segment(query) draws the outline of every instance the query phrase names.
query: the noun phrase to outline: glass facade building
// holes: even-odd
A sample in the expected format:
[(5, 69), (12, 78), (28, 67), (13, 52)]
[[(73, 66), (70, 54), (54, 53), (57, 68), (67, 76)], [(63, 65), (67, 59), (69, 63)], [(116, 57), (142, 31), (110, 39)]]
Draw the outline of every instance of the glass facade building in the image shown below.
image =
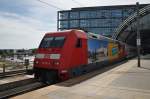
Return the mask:
[[(74, 8), (73, 8), (70, 10), (68, 10), (58, 11), (57, 28), (60, 32), (60, 30), (73, 29), (81, 29), (86, 31), (95, 33), (107, 36), (111, 36), (114, 32), (117, 27), (129, 16), (136, 11), (136, 6), (134, 5), (118, 5), (116, 6), (108, 6), (92, 7)], [(148, 4), (143, 4), (139, 6), (142, 8), (144, 7)]]

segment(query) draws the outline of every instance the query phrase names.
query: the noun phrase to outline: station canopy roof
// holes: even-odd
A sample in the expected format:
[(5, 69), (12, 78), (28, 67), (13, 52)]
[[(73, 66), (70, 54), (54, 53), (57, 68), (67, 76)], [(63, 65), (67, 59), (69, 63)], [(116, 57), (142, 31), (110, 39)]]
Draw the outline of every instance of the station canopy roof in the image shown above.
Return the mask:
[(137, 31), (136, 33), (137, 28), (141, 29), (140, 30), (141, 38), (141, 45), (142, 49), (145, 49), (143, 50), (148, 51), (150, 48), (150, 5), (149, 5), (145, 7), (141, 9), (140, 9), (139, 13), (140, 17), (140, 26), (138, 27), (136, 25), (137, 21), (136, 23), (136, 19), (137, 13), (136, 12), (127, 18), (124, 22), (120, 24), (118, 28), (116, 30), (112, 37), (112, 38), (126, 43), (130, 45), (136, 46), (136, 40), (137, 34), (136, 36)]

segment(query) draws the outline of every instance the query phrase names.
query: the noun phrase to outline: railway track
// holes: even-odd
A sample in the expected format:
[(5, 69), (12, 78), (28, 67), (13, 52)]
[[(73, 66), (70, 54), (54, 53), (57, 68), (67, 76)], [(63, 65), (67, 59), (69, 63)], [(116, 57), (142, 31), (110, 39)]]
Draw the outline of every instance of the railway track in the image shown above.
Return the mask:
[(32, 70), (28, 70), (28, 71), (24, 69), (25, 70), (18, 70), (12, 71), (1, 73), (0, 74), (0, 78), (10, 77), (13, 76), (25, 74), (29, 71), (30, 71)]
[(42, 83), (37, 81), (37, 80), (30, 78), (31, 79), (27, 79), (13, 82), (0, 85), (0, 99), (8, 98), (13, 96), (27, 92), (32, 91), (39, 88), (45, 87), (46, 85)]
[[(28, 79), (27, 79), (13, 82), (0, 85), (0, 99), (7, 98), (20, 94), (24, 94), (23, 93), (35, 90), (39, 88), (46, 87), (47, 85), (37, 81), (38, 80), (36, 80), (32, 78)], [(62, 82), (56, 84), (56, 85), (61, 86), (69, 87), (81, 82), (86, 80), (92, 77), (102, 73), (111, 69), (115, 67), (120, 65), (121, 64), (128, 61), (125, 60), (117, 64), (114, 64), (111, 66), (106, 67), (99, 70), (93, 71), (95, 72), (90, 72), (86, 74), (72, 79)]]

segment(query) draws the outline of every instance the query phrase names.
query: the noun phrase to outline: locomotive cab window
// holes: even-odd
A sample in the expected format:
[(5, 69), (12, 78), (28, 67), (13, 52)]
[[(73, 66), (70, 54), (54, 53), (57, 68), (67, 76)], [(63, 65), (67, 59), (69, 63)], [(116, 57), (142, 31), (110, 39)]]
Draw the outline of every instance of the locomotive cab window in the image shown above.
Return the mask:
[(65, 39), (65, 37), (55, 37), (52, 43), (51, 42), (51, 47), (57, 47), (55, 48), (62, 47), (63, 47)]
[(63, 47), (65, 41), (65, 37), (64, 36), (62, 37), (47, 37), (43, 38), (43, 39), (39, 47), (40, 48), (59, 48)]
[(76, 47), (79, 48), (83, 47), (82, 46), (82, 40), (81, 39), (77, 39)]

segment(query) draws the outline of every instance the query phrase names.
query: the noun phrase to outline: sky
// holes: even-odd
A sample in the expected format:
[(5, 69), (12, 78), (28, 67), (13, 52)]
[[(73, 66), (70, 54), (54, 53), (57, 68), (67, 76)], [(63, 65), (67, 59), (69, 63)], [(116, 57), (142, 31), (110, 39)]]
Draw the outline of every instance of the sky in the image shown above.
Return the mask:
[[(0, 49), (23, 49), (37, 48), (42, 38), (46, 32), (50, 32), (58, 30), (57, 29), (57, 11), (64, 10), (69, 10), (72, 8), (79, 7), (98, 6), (117, 5), (121, 5), (136, 4), (134, 3), (138, 2), (141, 4), (146, 3), (150, 3), (150, 0), (0, 0)], [(50, 4), (43, 3), (41, 2), (46, 2)], [(54, 6), (49, 6), (52, 4)]]

